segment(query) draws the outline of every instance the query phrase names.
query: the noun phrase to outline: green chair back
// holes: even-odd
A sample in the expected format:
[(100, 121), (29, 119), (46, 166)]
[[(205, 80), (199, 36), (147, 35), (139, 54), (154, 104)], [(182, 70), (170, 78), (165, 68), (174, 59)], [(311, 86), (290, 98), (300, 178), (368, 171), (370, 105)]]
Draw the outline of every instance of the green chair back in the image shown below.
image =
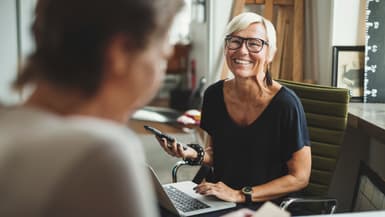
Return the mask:
[(332, 177), (335, 170), (340, 149), (342, 144), (347, 123), (349, 96), (348, 89), (325, 86), (282, 80), (277, 81), (294, 91), (300, 99), (303, 105), (307, 120), (311, 143), (312, 157), (312, 168), (309, 186), (303, 190), (304, 195), (317, 196), (327, 196)]

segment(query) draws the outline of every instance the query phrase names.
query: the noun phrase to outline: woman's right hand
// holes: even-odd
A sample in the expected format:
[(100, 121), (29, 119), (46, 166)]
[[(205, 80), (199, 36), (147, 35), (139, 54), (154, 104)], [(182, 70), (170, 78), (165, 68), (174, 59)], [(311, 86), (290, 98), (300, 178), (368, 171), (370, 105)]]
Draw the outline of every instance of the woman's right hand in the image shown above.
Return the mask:
[(183, 146), (187, 149), (184, 150), (182, 146), (183, 145), (178, 144), (176, 140), (171, 144), (168, 144), (166, 139), (165, 138), (161, 138), (157, 137), (156, 138), (160, 144), (160, 145), (165, 151), (167, 153), (172, 156), (185, 159), (194, 159), (198, 156), (197, 152), (193, 149), (187, 146)]

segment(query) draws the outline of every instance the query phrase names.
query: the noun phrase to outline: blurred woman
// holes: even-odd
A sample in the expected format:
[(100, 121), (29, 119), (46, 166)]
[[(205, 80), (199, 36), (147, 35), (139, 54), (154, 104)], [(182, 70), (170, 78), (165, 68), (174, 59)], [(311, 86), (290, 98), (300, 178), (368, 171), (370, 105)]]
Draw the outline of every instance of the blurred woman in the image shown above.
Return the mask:
[(0, 210), (1, 216), (66, 216), (121, 217), (125, 216), (140, 217), (158, 216), (157, 205), (145, 164), (144, 154), (138, 138), (126, 127), (126, 123), (135, 110), (149, 102), (155, 94), (163, 78), (167, 60), (173, 51), (168, 43), (168, 31), (174, 16), (183, 4), (180, 0), (40, 0), (37, 5), (33, 31), (36, 47), (16, 82), (17, 87), (34, 86), (34, 91), (23, 105), (0, 110)]

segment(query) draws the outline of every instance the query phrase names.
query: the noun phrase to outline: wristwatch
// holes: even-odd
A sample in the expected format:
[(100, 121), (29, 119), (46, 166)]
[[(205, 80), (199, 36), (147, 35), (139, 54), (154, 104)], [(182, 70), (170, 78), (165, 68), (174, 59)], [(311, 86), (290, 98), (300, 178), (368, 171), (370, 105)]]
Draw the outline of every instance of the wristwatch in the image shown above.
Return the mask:
[(248, 186), (246, 186), (241, 189), (241, 190), (245, 197), (245, 203), (251, 203), (252, 201), (252, 187)]

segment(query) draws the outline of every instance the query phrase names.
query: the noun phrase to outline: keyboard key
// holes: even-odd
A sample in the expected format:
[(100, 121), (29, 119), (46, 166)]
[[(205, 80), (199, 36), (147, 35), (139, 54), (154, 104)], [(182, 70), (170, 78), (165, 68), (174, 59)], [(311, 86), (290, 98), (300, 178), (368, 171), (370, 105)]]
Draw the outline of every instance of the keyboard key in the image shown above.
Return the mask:
[(210, 207), (210, 206), (198, 200), (179, 190), (172, 186), (165, 186), (164, 188), (167, 194), (172, 201), (176, 208), (184, 212), (187, 212), (206, 208)]

